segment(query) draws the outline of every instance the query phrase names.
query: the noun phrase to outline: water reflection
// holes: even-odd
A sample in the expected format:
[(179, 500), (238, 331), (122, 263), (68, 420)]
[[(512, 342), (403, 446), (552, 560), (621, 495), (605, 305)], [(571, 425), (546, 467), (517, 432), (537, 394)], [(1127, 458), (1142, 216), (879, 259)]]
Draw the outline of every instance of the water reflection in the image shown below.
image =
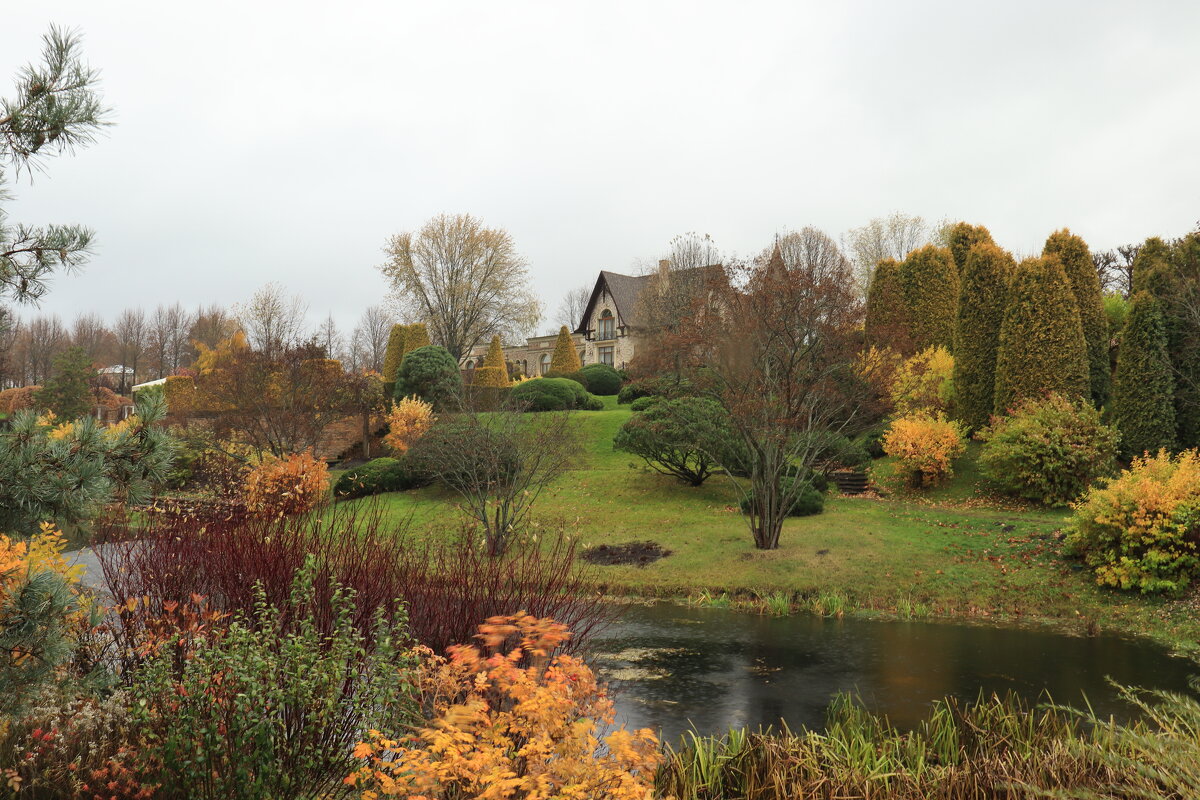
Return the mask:
[(730, 727), (788, 724), (792, 727), (821, 727), (829, 700), (838, 692), (857, 693), (872, 710), (886, 715), (898, 726), (911, 727), (926, 715), (932, 701), (948, 695), (971, 701), (980, 693), (1013, 691), (1034, 702), (1050, 694), (1056, 701), (1079, 704), (1087, 697), (1099, 714), (1123, 716), (1127, 711), (1105, 679), (1146, 687), (1186, 692), (1193, 665), (1151, 645), (1114, 637), (1077, 638), (1047, 632), (931, 623), (825, 619), (807, 615), (784, 618), (762, 617), (717, 609), (700, 609), (661, 604), (649, 607), (630, 606), (620, 621), (594, 642), (593, 653), (600, 672), (614, 689), (620, 721), (633, 726), (657, 728), (672, 739), (693, 725), (701, 732), (721, 732)]

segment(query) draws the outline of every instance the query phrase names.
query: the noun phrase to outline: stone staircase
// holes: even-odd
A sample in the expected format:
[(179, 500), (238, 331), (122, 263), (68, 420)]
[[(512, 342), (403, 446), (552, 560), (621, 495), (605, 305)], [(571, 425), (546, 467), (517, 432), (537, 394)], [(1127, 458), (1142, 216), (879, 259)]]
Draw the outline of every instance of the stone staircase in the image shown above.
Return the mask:
[(840, 469), (830, 473), (829, 478), (835, 484), (842, 495), (860, 495), (866, 493), (870, 487), (868, 476), (863, 470)]

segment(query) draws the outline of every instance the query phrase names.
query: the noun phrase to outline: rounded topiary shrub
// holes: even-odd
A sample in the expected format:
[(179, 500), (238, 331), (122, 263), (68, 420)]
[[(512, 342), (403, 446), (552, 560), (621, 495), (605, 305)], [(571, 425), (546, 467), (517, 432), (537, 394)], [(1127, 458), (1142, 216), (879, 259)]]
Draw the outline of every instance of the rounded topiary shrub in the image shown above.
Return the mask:
[(1100, 414), (1088, 401), (1070, 401), (1057, 393), (1044, 398), (1023, 400), (1010, 416), (997, 419), (978, 435), (984, 441), (978, 465), (985, 476), (1005, 493), (1053, 506), (1066, 504), (1076, 499), (1098, 478), (1111, 475), (1115, 468), (1118, 435), (1116, 430), (1101, 423)]
[(596, 363), (584, 366), (577, 372), (583, 379), (582, 384), (593, 394), (602, 396), (617, 395), (621, 388), (622, 379), (619, 373), (612, 367), (605, 364)]
[(630, 404), (630, 409), (635, 412), (641, 412), (646, 410), (661, 400), (661, 398), (657, 396), (645, 396), (643, 397), (639, 397)]
[(427, 345), (408, 352), (397, 371), (394, 394), (397, 399), (410, 396), (416, 396), (432, 404), (435, 410), (453, 409), (458, 405), (462, 396), (463, 382), (457, 361), (446, 349), (438, 346)]
[[(787, 516), (799, 517), (815, 515), (823, 512), (824, 504), (824, 492), (827, 485), (825, 476), (809, 471), (786, 473), (781, 482), (784, 491), (790, 491), (796, 481), (800, 481), (804, 484), (799, 490), (788, 510)], [(742, 499), (740, 506), (742, 513), (748, 513), (755, 500), (755, 496), (752, 492)]]
[(513, 387), (510, 397), (513, 402), (526, 410), (535, 412), (569, 410), (602, 410), (603, 403), (600, 399), (590, 394), (579, 382), (563, 378), (539, 378), (520, 383)]
[(618, 393), (618, 404), (628, 404), (641, 397), (659, 396), (664, 397), (675, 397), (690, 394), (690, 382), (671, 376), (644, 378), (630, 382), (621, 387)]
[(338, 478), (333, 491), (336, 498), (347, 499), (391, 492), (404, 491), (429, 484), (429, 479), (410, 465), (406, 459), (384, 457), (375, 459), (345, 472)]

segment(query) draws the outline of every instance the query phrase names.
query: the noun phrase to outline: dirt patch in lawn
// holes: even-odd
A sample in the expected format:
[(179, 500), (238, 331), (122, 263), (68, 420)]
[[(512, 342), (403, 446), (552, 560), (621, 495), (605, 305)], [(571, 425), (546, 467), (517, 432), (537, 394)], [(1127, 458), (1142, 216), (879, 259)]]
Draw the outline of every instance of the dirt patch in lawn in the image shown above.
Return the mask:
[(582, 559), (592, 564), (605, 565), (631, 565), (644, 566), (665, 557), (670, 555), (671, 551), (664, 548), (655, 542), (647, 541), (643, 542), (634, 542), (616, 545), (600, 545), (586, 549), (581, 555)]

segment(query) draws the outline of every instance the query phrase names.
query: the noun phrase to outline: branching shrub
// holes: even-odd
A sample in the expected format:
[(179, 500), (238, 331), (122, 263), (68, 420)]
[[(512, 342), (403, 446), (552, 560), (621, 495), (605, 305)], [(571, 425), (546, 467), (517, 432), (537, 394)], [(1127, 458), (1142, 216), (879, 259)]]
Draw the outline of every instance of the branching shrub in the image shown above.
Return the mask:
[(1006, 493), (1049, 505), (1064, 505), (1076, 499), (1098, 478), (1111, 475), (1115, 467), (1118, 434), (1116, 430), (1101, 423), (1099, 412), (1089, 402), (1079, 401), (1073, 402), (1056, 393), (1041, 399), (1028, 399), (1021, 402), (1010, 416), (994, 419), (992, 425), (979, 433), (984, 442), (979, 459), (980, 469), (988, 479)]
[(884, 436), (884, 448), (887, 455), (897, 457), (899, 468), (913, 488), (934, 486), (946, 481), (953, 475), (952, 460), (965, 450), (962, 427), (957, 423), (949, 420), (942, 413), (935, 416), (919, 413), (897, 418), (892, 422)]
[(363, 765), (346, 780), (370, 799), (382, 793), (442, 800), (467, 797), (604, 798), (611, 800), (644, 800), (651, 795), (656, 768), (662, 759), (657, 738), (648, 728), (630, 732), (621, 727), (601, 738), (602, 730), (614, 721), (613, 704), (586, 664), (578, 658), (553, 653), (569, 636), (566, 626), (523, 614), (488, 619), (479, 629), (480, 644), (453, 646), (449, 659), (431, 659), (422, 672), (422, 693), (431, 700), (431, 722), (408, 736), (393, 738), (375, 731), (353, 751)]
[(334, 498), (349, 499), (391, 492), (405, 491), (427, 485), (431, 481), (426, 474), (412, 466), (407, 459), (385, 458), (376, 459), (342, 473), (338, 478), (333, 489)]
[(429, 429), (436, 420), (432, 404), (413, 396), (400, 399), (394, 404), (387, 417), (388, 432), (383, 439), (384, 444), (394, 452), (402, 454), (408, 451)]
[(325, 499), (329, 488), (328, 468), (325, 462), (314, 457), (310, 451), (281, 458), (269, 458), (248, 472), (245, 479), (244, 496), (247, 510), (255, 514), (266, 516), (283, 516), (305, 512), (313, 509)]
[(1178, 593), (1187, 588), (1200, 567), (1197, 551), (1200, 540), (1200, 451), (1190, 450), (1173, 457), (1164, 450), (1154, 456), (1136, 457), (1129, 468), (1105, 485), (1092, 488), (1075, 506), (1066, 543), (1071, 552), (1082, 557), (1095, 571), (1097, 583), (1124, 589), (1136, 589), (1144, 593)]

